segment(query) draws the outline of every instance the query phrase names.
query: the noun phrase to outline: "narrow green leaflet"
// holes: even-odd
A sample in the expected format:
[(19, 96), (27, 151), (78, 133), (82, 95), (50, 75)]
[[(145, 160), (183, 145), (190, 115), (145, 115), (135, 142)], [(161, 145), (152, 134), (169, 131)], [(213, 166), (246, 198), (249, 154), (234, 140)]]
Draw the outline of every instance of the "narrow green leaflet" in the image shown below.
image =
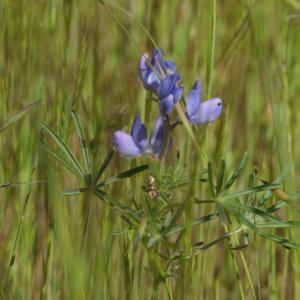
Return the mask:
[(88, 187), (82, 187), (84, 188), (70, 189), (66, 190), (63, 192), (63, 196), (72, 196), (80, 194), (90, 190), (90, 188)]
[(211, 194), (214, 199), (216, 195), (214, 181), (214, 177), (212, 164), (210, 161), (208, 164), (208, 178)]
[(262, 209), (255, 207), (250, 206), (240, 203), (234, 203), (227, 205), (230, 207), (231, 205), (231, 210), (239, 208), (239, 209), (246, 210), (251, 213), (255, 215), (259, 216), (267, 220), (269, 220), (273, 221), (277, 223), (280, 223), (281, 221), (279, 218), (267, 212)]
[(164, 225), (162, 228), (162, 233), (163, 235), (168, 232), (172, 227), (173, 229), (176, 222), (182, 214), (184, 211), (184, 204), (181, 204), (175, 211), (173, 214), (170, 213), (168, 218), (165, 220)]
[(75, 112), (71, 112), (72, 117), (74, 121), (76, 129), (80, 143), (82, 151), (84, 161), (87, 175), (91, 175), (92, 172), (91, 167), (91, 163), (90, 161), (88, 149), (85, 136), (81, 125), (79, 120)]
[(62, 139), (58, 135), (54, 130), (45, 123), (43, 122), (42, 124), (43, 128), (53, 140), (61, 150), (66, 156), (66, 157), (69, 161), (69, 162), (76, 171), (84, 178), (85, 176), (85, 174), (76, 158), (72, 152), (70, 151), (68, 147)]
[(40, 142), (39, 147), (49, 154), (58, 161), (65, 167), (73, 174), (81, 180), (83, 180), (84, 179), (83, 174), (81, 174), (75, 167), (74, 169), (74, 165), (70, 163), (69, 162), (66, 158), (50, 149), (49, 146), (46, 145)]
[(97, 196), (102, 200), (108, 204), (112, 206), (117, 210), (123, 215), (130, 218), (130, 220), (134, 220), (136, 222), (140, 222), (140, 218), (137, 212), (121, 203), (116, 199), (114, 197), (99, 189), (95, 189), (97, 190), (93, 190), (93, 191), (95, 194)]
[(294, 193), (290, 196), (291, 201), (299, 201), (300, 199), (300, 191), (298, 191)]
[(296, 249), (300, 250), (300, 245), (296, 243), (294, 243), (285, 238), (281, 236), (265, 232), (259, 231), (257, 231), (256, 234), (260, 236), (275, 242), (278, 243), (284, 247), (290, 249)]
[(238, 233), (242, 231), (241, 230), (240, 228), (232, 232), (227, 233), (217, 239), (214, 240), (208, 243), (198, 242), (200, 243), (195, 244), (193, 248), (197, 251), (207, 249), (226, 239), (230, 238), (229, 237)]
[[(191, 222), (190, 226), (193, 226), (208, 222), (213, 220), (217, 218), (218, 214), (216, 211), (215, 213), (209, 214), (202, 217), (200, 217), (196, 219)], [(184, 225), (179, 225), (175, 226), (166, 233), (165, 232), (165, 236), (169, 236), (170, 235), (181, 231), (187, 228), (188, 225), (186, 224)]]
[(223, 184), (225, 173), (226, 164), (224, 159), (222, 159), (220, 164), (220, 168), (218, 174), (216, 185), (216, 194), (218, 195), (220, 192), (223, 186)]
[[(291, 170), (291, 166), (288, 166), (287, 168), (283, 170), (282, 174), (276, 178), (273, 182), (275, 185), (275, 183), (282, 184), (282, 183), (286, 177), (287, 177)], [(269, 192), (265, 193), (258, 203), (257, 206), (261, 207), (262, 206), (271, 198), (273, 194), (272, 191), (267, 191)]]
[(299, 227), (300, 225), (300, 221), (282, 221), (280, 224), (273, 222), (262, 223), (256, 224), (256, 227), (259, 228), (284, 228)]
[(107, 155), (99, 169), (96, 175), (95, 180), (95, 182), (96, 184), (103, 173), (106, 169), (114, 155), (115, 152), (113, 148), (112, 148)]
[(225, 185), (223, 189), (223, 191), (229, 189), (235, 181), (240, 175), (243, 170), (244, 166), (246, 162), (247, 156), (247, 152), (245, 152), (243, 157), (241, 161), (239, 166), (237, 168), (233, 173)]
[(125, 171), (115, 176), (113, 176), (104, 180), (104, 181), (98, 184), (97, 187), (100, 187), (123, 179), (131, 177), (141, 172), (142, 172), (148, 168), (148, 165), (142, 165)]
[(254, 187), (248, 188), (242, 191), (241, 191), (228, 195), (222, 197), (223, 200), (227, 200), (240, 197), (243, 196), (259, 192), (268, 190), (277, 189), (281, 187), (281, 184), (277, 183), (274, 183), (270, 184), (265, 184)]
[(267, 209), (266, 211), (270, 213), (272, 213), (286, 206), (287, 204), (287, 202), (283, 200), (281, 200), (279, 201), (273, 205), (268, 208)]

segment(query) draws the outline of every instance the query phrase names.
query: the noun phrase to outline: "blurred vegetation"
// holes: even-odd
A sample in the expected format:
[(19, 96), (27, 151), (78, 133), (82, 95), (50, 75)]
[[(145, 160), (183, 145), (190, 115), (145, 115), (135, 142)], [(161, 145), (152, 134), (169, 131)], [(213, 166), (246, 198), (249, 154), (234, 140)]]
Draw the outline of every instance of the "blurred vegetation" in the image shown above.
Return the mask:
[[(80, 181), (43, 149), (58, 149), (43, 129), (42, 121), (55, 129), (84, 166), (84, 161), (71, 110), (75, 111), (85, 133), (93, 171), (97, 171), (111, 149), (113, 131), (131, 126), (134, 115), (142, 111), (142, 118), (150, 126), (158, 113), (157, 107), (148, 100), (138, 77), (137, 63), (140, 55), (145, 52), (151, 53), (154, 46), (150, 36), (166, 53), (166, 57), (175, 61), (178, 71), (182, 76), (186, 94), (196, 79), (201, 79), (204, 98), (220, 96), (225, 104), (225, 110), (221, 118), (208, 128), (193, 128), (199, 144), (217, 174), (221, 169), (221, 158), (226, 161), (225, 177), (229, 178), (247, 151), (248, 156), (243, 173), (234, 184), (236, 193), (246, 186), (261, 184), (260, 179), (271, 182), (284, 173), (285, 181), (281, 188), (290, 196), (300, 187), (300, 111), (298, 107), (300, 91), (300, 2), (296, 0), (246, 0), (206, 1), (180, 0), (110, 1), (77, 1), (73, 0), (25, 1), (0, 0), (0, 251), (0, 292), (3, 299), (240, 299), (242, 286), (246, 299), (254, 299), (248, 274), (243, 267), (245, 259), (258, 299), (300, 299), (300, 251), (287, 249), (257, 235), (252, 235), (247, 247), (232, 252), (224, 239), (184, 262), (182, 259), (170, 278), (160, 279), (160, 265), (155, 254), (139, 243), (139, 238), (131, 231), (125, 231), (128, 223), (91, 191), (69, 196), (62, 194), (67, 190), (82, 187)], [(165, 200), (188, 205), (183, 217), (178, 223), (191, 222), (191, 215), (202, 217), (212, 212), (211, 205), (191, 202), (189, 198), (205, 200), (211, 191), (206, 183), (195, 183), (195, 172), (200, 174), (200, 162), (184, 127), (176, 128), (173, 146), (164, 164), (142, 158), (128, 162), (115, 154), (103, 175), (107, 178), (147, 162)], [(106, 186), (104, 190), (125, 205), (131, 205), (133, 200), (139, 205), (145, 204), (146, 198), (155, 206), (155, 200), (149, 200), (142, 186), (146, 185), (148, 172)], [(227, 233), (217, 220), (202, 227), (187, 230), (180, 249), (186, 254), (191, 243), (208, 243)], [(299, 229), (271, 229), (270, 232), (299, 243)], [(291, 206), (275, 211), (279, 217), (299, 220), (298, 212)], [(139, 225), (141, 235), (148, 220), (142, 219)], [(173, 191), (174, 187), (181, 180), (185, 180), (185, 185)], [(276, 195), (269, 199), (269, 207), (279, 199)], [(161, 206), (152, 209), (159, 215)]]

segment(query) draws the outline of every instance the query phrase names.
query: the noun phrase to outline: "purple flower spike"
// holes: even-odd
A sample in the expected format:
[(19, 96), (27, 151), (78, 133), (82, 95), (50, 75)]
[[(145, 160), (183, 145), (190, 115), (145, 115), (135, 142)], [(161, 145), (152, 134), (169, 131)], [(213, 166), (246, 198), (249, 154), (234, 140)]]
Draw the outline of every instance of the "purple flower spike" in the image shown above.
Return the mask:
[(143, 54), (140, 59), (139, 66), (139, 73), (145, 89), (150, 91), (154, 91), (158, 97), (160, 106), (160, 111), (162, 115), (165, 115), (171, 113), (173, 109), (175, 103), (181, 99), (183, 94), (183, 87), (178, 85), (178, 83), (181, 79), (179, 74), (176, 71), (175, 63), (172, 61), (164, 60), (164, 53), (162, 49), (154, 48), (153, 55), (148, 63), (148, 54)]
[(147, 61), (148, 59), (148, 55), (146, 53), (141, 56), (139, 63), (139, 71), (140, 77), (143, 83), (144, 88), (147, 90), (154, 90), (157, 88), (161, 81), (160, 73), (156, 70), (152, 64), (151, 63), (151, 67)]
[(148, 60), (148, 56), (146, 53), (141, 56), (139, 63), (139, 74), (142, 81), (145, 89), (151, 91), (156, 91), (158, 87), (164, 79), (170, 75), (175, 74), (176, 70), (175, 63), (171, 61), (165, 61), (163, 57), (164, 53), (162, 49), (155, 48), (152, 56), (149, 63)]
[(201, 102), (201, 89), (200, 82), (197, 80), (193, 86), (187, 97), (187, 117), (190, 123), (194, 123), (198, 124), (203, 125), (214, 122), (221, 114), (223, 110), (223, 101), (219, 98), (215, 98), (208, 100), (204, 102)]
[(180, 77), (178, 74), (174, 74), (167, 77), (158, 88), (157, 91), (157, 95), (160, 101), (160, 111), (162, 115), (165, 115), (171, 113), (176, 102), (177, 102), (182, 98), (183, 92), (183, 88), (182, 86), (178, 86), (178, 82), (180, 81)]

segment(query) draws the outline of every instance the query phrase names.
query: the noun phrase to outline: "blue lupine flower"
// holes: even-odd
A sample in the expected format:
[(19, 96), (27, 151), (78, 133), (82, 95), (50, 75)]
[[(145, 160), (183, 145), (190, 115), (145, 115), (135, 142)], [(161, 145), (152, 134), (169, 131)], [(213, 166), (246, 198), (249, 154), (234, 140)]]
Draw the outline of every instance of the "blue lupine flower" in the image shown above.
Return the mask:
[(142, 81), (145, 89), (151, 91), (156, 91), (158, 87), (166, 77), (170, 75), (175, 74), (176, 70), (174, 61), (168, 61), (163, 59), (164, 53), (162, 49), (154, 48), (153, 55), (149, 63), (148, 60), (148, 54), (144, 53), (141, 57), (139, 63), (139, 74)]
[(165, 115), (171, 113), (176, 102), (177, 102), (182, 98), (183, 92), (183, 88), (182, 86), (178, 86), (178, 81), (180, 80), (180, 76), (178, 74), (174, 74), (167, 77), (158, 88), (157, 91), (157, 95), (159, 99), (160, 111), (162, 115)]
[(176, 71), (175, 65), (173, 61), (164, 60), (163, 55), (163, 50), (155, 48), (153, 55), (149, 63), (147, 62), (148, 56), (147, 54), (143, 54), (140, 59), (139, 65), (139, 69), (140, 77), (143, 82), (145, 89), (153, 91), (156, 93), (159, 99), (160, 109), (161, 114), (165, 115), (171, 113), (176, 102), (178, 102), (182, 97), (183, 91), (183, 87), (178, 84), (180, 81), (180, 75)]
[(211, 123), (217, 119), (221, 114), (223, 110), (223, 101), (219, 98), (215, 98), (202, 102), (201, 99), (201, 89), (200, 82), (198, 79), (194, 84), (192, 88), (187, 97), (187, 117), (190, 123), (194, 123), (202, 125), (209, 123)]
[(160, 155), (164, 145), (164, 141), (166, 133), (166, 128), (165, 121), (163, 116), (161, 116), (156, 119), (154, 127), (153, 127), (149, 141), (149, 143), (151, 151), (155, 157), (158, 157)]
[(140, 117), (141, 116), (137, 115), (132, 126), (131, 134), (126, 133), (122, 131), (117, 131), (114, 133), (113, 142), (116, 149), (120, 154), (126, 158), (130, 158), (137, 157), (143, 155), (149, 154), (155, 158), (158, 158), (163, 148), (165, 135), (165, 122), (163, 117), (161, 116), (157, 118), (153, 127), (149, 141), (147, 141), (147, 134), (145, 126), (141, 121)]

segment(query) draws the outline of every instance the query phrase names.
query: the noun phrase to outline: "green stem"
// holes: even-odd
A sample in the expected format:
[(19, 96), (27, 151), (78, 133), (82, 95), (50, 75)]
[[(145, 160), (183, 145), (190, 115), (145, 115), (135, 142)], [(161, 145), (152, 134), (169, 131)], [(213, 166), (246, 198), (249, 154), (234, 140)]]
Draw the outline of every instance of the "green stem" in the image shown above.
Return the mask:
[[(241, 300), (245, 300), (245, 295), (243, 287), (241, 282), (241, 278), (237, 262), (236, 257), (234, 255), (233, 251), (230, 249), (229, 249), (232, 260), (233, 262), (234, 270), (238, 283), (241, 299)], [(232, 248), (231, 236), (228, 240), (228, 242), (229, 248)], [(227, 233), (229, 233), (229, 229), (227, 225), (224, 225), (226, 234)]]

